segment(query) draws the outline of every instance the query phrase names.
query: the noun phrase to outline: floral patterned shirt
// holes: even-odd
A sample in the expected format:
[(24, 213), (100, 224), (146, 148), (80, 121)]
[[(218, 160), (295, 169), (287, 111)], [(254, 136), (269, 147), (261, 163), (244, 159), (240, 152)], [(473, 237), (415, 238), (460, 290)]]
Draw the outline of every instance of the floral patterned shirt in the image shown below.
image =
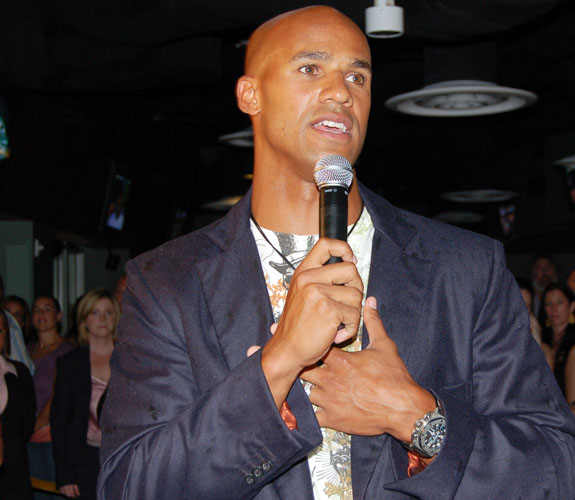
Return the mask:
[[(278, 253), (279, 250), (296, 269), (317, 241), (319, 235), (298, 235), (276, 232), (261, 228), (269, 242), (264, 238), (252, 220), (251, 228), (258, 250), (272, 307), (275, 323), (279, 322), (287, 296), (289, 286), (294, 270)], [(352, 500), (351, 467), (351, 436), (328, 428), (322, 428), (323, 439), (322, 444), (310, 452), (308, 459), (315, 500)], [(368, 210), (364, 208), (356, 225), (348, 227), (348, 241), (358, 261), (357, 268), (364, 285), (364, 301), (365, 301), (368, 282), (374, 228)], [(363, 324), (361, 320), (356, 338), (343, 349), (351, 351), (361, 350), (361, 333)], [(311, 388), (311, 383), (301, 381), (308, 395)]]

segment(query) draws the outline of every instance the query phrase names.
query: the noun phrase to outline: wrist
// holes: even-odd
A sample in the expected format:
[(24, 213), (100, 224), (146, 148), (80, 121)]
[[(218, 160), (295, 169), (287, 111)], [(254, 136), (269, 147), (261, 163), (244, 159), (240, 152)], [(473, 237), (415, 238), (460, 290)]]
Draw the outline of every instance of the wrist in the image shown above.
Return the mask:
[(397, 411), (395, 416), (391, 417), (392, 425), (392, 429), (387, 432), (397, 439), (402, 442), (410, 442), (416, 422), (422, 418), (426, 414), (433, 411), (437, 407), (435, 397), (428, 391), (420, 387), (417, 388), (420, 389), (409, 398), (412, 403), (411, 407), (402, 411)]
[(289, 362), (289, 357), (282, 355), (282, 350), (277, 348), (271, 340), (262, 350), (261, 361), (261, 367), (267, 383), (278, 409), (281, 407), (286, 398), (288, 393), (301, 370), (297, 365)]
[(446, 424), (445, 413), (442, 402), (436, 398), (436, 406), (433, 411), (427, 413), (415, 422), (410, 439), (402, 442), (403, 446), (423, 459), (432, 461), (442, 448), (446, 433)]

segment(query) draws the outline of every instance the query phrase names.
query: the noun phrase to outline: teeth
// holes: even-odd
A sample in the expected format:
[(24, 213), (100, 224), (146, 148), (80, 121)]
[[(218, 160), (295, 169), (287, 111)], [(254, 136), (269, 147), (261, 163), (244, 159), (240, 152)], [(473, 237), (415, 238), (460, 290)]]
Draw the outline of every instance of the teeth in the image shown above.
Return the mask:
[(343, 123), (339, 122), (335, 122), (327, 120), (323, 120), (315, 125), (316, 127), (321, 126), (326, 126), (332, 128), (336, 128), (344, 133), (348, 132), (346, 127)]

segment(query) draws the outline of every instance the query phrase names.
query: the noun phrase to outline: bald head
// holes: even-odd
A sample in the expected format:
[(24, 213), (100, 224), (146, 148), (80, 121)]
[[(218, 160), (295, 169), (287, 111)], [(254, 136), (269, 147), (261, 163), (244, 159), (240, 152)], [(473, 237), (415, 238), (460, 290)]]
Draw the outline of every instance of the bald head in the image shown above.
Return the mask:
[(317, 6), (292, 11), (268, 21), (255, 31), (248, 44), (245, 73), (239, 79), (235, 89), (239, 108), (251, 118), (254, 131), (254, 179), (261, 179), (263, 170), (283, 186), (287, 186), (286, 176), (291, 176), (315, 189), (313, 181), (313, 168), (318, 159), (327, 154), (341, 154), (353, 164), (360, 153), (366, 132), (371, 100), (371, 57), (368, 43), (361, 29), (347, 17), (331, 7)]
[(251, 36), (248, 43), (245, 62), (245, 75), (258, 76), (267, 66), (267, 62), (273, 59), (276, 49), (280, 49), (296, 37), (304, 26), (309, 30), (313, 30), (315, 26), (319, 27), (331, 23), (340, 23), (358, 33), (364, 39), (367, 48), (368, 44), (362, 31), (352, 20), (334, 8), (326, 6), (310, 6), (281, 14), (262, 24)]

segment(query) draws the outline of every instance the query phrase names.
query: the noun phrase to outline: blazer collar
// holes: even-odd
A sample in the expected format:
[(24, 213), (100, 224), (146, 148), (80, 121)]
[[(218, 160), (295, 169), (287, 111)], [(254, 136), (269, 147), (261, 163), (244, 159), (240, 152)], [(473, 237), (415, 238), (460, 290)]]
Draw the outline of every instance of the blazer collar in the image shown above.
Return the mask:
[(226, 216), (221, 219), (215, 224), (209, 227), (207, 235), (221, 250), (226, 251), (230, 245), (235, 244), (246, 245), (245, 238), (251, 238), (250, 220), (252, 191), (251, 186), (246, 194), (229, 212)]
[[(359, 191), (363, 201), (370, 214), (375, 228), (401, 249), (405, 250), (417, 232), (416, 228), (408, 222), (400, 215), (400, 211), (386, 200), (372, 192), (360, 182), (358, 182)], [(251, 211), (252, 188), (246, 194), (230, 211), (208, 234), (214, 243), (224, 250), (232, 243), (241, 241), (247, 235), (251, 235), (249, 218)]]
[(386, 200), (372, 192), (361, 183), (358, 184), (361, 197), (370, 215), (375, 228), (378, 231), (386, 238), (404, 252), (417, 233), (417, 228), (411, 224), (401, 215), (401, 211)]

